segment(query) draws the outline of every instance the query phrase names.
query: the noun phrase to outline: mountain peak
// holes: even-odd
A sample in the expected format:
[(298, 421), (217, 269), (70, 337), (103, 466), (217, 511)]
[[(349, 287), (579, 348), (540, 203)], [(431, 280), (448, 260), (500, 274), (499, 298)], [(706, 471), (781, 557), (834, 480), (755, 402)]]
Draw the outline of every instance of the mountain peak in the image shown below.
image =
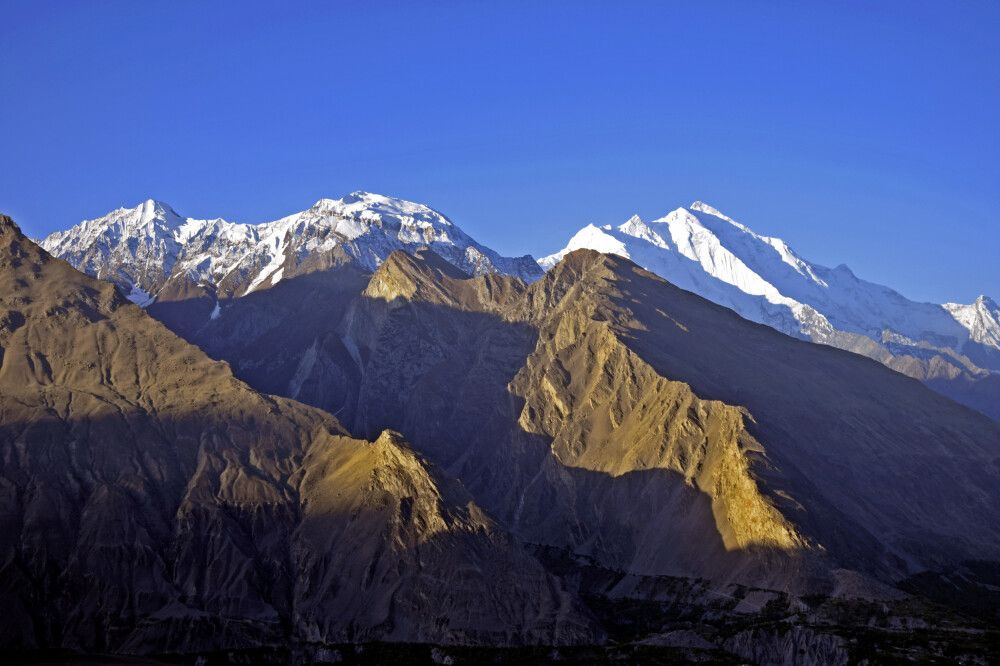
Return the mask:
[(350, 206), (360, 204), (384, 203), (394, 200), (390, 197), (361, 190), (357, 190), (336, 199), (325, 197), (316, 202), (315, 206)]
[(102, 217), (93, 219), (102, 219), (120, 211), (141, 213), (145, 212), (156, 213), (170, 213), (177, 214), (171, 205), (161, 200), (149, 197), (132, 206), (124, 205)]
[(19, 228), (12, 218), (4, 214), (0, 213), (0, 237), (7, 235), (9, 233), (21, 233)]
[(569, 254), (576, 250), (584, 249), (597, 251), (602, 253), (615, 254), (629, 258), (630, 256), (625, 245), (608, 230), (600, 228), (592, 224), (587, 224), (574, 235), (563, 250), (542, 258), (538, 262), (544, 269), (549, 270)]
[(653, 224), (669, 224), (675, 222), (683, 221), (695, 224), (697, 223), (697, 219), (689, 208), (679, 207), (670, 211), (661, 217), (656, 219), (651, 222)]
[(393, 197), (363, 190), (356, 190), (341, 198), (345, 203), (349, 203), (361, 201), (369, 201), (376, 200), (389, 201), (394, 199)]
[(429, 248), (421, 247), (412, 252), (397, 250), (390, 253), (373, 274), (364, 293), (366, 297), (388, 301), (419, 299), (426, 302), (447, 302), (451, 300), (447, 290), (442, 289), (442, 283), (449, 280), (464, 280), (470, 277)]
[(689, 207), (690, 210), (705, 213), (729, 221), (733, 221), (716, 208), (700, 200), (695, 200)]
[(367, 214), (405, 218), (412, 218), (438, 226), (453, 226), (448, 218), (426, 205), (381, 194), (358, 190), (337, 199), (323, 198), (316, 202), (312, 208), (318, 210), (346, 216), (353, 216)]
[(984, 294), (979, 295), (974, 303), (979, 307), (984, 307), (993, 310), (997, 310), (998, 306), (996, 302), (991, 298)]
[(148, 198), (139, 205), (146, 209), (154, 209), (175, 212), (170, 204), (158, 199)]

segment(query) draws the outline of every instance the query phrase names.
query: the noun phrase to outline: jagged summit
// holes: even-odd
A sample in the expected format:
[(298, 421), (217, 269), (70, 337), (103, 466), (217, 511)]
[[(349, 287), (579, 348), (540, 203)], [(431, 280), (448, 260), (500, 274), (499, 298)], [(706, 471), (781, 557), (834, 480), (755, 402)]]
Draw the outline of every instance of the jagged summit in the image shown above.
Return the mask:
[(542, 274), (532, 257), (507, 258), (476, 242), (442, 214), (423, 204), (358, 190), (338, 199), (321, 199), (306, 210), (269, 222), (248, 225), (220, 219), (208, 220), (181, 217), (169, 205), (151, 199), (134, 208), (120, 208), (103, 217), (85, 221), (66, 231), (52, 234), (40, 243), (44, 248), (91, 275), (117, 283), (134, 300), (145, 305), (197, 287), (212, 296), (239, 296), (273, 285), (315, 263), (316, 258), (328, 256), (335, 248), (369, 271), (376, 269), (392, 251), (427, 245), (448, 262), (469, 274), (505, 273), (530, 281)]
[(140, 206), (145, 214), (149, 212), (156, 214), (168, 214), (170, 213), (177, 214), (171, 205), (163, 201), (152, 198), (148, 198), (140, 204)]
[(1000, 306), (991, 298), (985, 295), (981, 295), (971, 304), (946, 303), (943, 307), (950, 312), (953, 317), (969, 330), (970, 339), (982, 345), (992, 348), (1000, 348)]
[(0, 234), (10, 233), (14, 231), (20, 232), (19, 228), (13, 220), (12, 218), (4, 214), (0, 213)]
[(692, 210), (706, 213), (725, 219), (730, 219), (719, 211), (717, 208), (700, 200), (696, 200), (690, 204), (689, 208)]

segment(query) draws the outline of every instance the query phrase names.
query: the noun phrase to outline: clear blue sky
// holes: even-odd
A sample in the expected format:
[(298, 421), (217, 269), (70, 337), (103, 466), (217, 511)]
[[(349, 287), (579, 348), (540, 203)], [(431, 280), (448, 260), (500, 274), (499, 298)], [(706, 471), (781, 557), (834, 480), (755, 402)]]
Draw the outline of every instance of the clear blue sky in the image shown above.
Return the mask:
[(783, 237), (806, 258), (830, 265), (848, 263), (860, 276), (894, 286), (915, 299), (969, 301), (983, 291), (1000, 299), (1000, 2), (983, 2), (461, 3), (52, 2), (0, 0), (0, 207), (36, 236), (150, 197), (169, 201), (181, 214), (256, 222), (304, 209), (317, 199), (363, 189), (426, 202), (448, 215), (477, 239), (507, 254), (553, 252), (584, 223), (618, 223), (635, 211), (648, 218), (701, 198), (764, 233)]

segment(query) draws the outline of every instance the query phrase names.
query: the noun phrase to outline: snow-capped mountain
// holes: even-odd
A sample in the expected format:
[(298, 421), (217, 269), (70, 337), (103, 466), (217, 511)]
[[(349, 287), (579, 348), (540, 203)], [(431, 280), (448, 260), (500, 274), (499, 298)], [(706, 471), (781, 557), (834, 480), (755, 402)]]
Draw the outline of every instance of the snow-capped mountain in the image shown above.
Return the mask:
[(1000, 348), (1000, 307), (991, 298), (981, 294), (973, 304), (966, 305), (954, 303), (947, 303), (942, 306), (950, 312), (953, 317), (969, 331), (971, 340), (989, 347)]
[(538, 261), (547, 270), (573, 249), (587, 248), (624, 256), (677, 285), (736, 311), (743, 317), (800, 338), (828, 344), (864, 354), (924, 381), (961, 378), (966, 384), (1000, 372), (1000, 308), (984, 295), (971, 305), (919, 303), (908, 299), (892, 289), (857, 278), (845, 264), (829, 269), (801, 258), (781, 239), (760, 235), (705, 203), (697, 202), (647, 223), (636, 215), (617, 227), (588, 225), (575, 234), (564, 249)]
[(517, 276), (529, 281), (538, 278), (542, 272), (532, 257), (507, 258), (476, 242), (442, 214), (421, 204), (365, 192), (356, 192), (339, 199), (321, 199), (310, 208), (275, 221), (258, 224), (241, 224), (219, 219), (204, 220), (182, 217), (167, 204), (150, 199), (134, 208), (121, 208), (97, 219), (85, 221), (66, 231), (53, 233), (39, 243), (48, 251), (91, 275), (117, 283), (133, 301), (146, 306), (163, 294), (193, 287), (212, 290), (217, 297), (241, 296), (293, 276), (304, 263), (334, 256), (351, 259), (372, 271), (394, 250), (428, 246), (451, 263), (471, 274), (498, 272)]

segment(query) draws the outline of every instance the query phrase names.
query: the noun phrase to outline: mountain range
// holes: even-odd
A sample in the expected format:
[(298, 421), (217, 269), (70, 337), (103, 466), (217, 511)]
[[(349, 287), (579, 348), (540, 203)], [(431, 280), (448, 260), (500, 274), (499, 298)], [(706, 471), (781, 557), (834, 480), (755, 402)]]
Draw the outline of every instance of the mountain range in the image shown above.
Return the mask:
[[(345, 658), (344, 645), (382, 641), (457, 646), (560, 646), (559, 656), (602, 645), (601, 659), (689, 658), (777, 663), (858, 663), (861, 659), (997, 655), (995, 584), (1000, 564), (1000, 423), (891, 367), (893, 359), (962, 358), (980, 373), (993, 357), (990, 317), (974, 309), (917, 304), (838, 269), (817, 267), (702, 205), (648, 226), (633, 217), (622, 230), (586, 228), (556, 257), (508, 259), (477, 244), (446, 218), (418, 204), (358, 192), (265, 226), (191, 222), (155, 201), (83, 224), (35, 245), (8, 218), (0, 219), (0, 517), (0, 596), (9, 612), (2, 645), (112, 652), (191, 654), (206, 650), (295, 649), (299, 659)], [(892, 360), (838, 348), (843, 338), (885, 346)], [(907, 341), (884, 341), (886, 327)]]
[(423, 205), (364, 192), (356, 192), (339, 199), (322, 199), (306, 210), (269, 223), (241, 224), (218, 219), (204, 220), (180, 217), (168, 204), (150, 199), (134, 208), (120, 208), (99, 219), (85, 221), (66, 231), (52, 234), (40, 243), (45, 249), (91, 275), (117, 283), (134, 302), (144, 305), (197, 291), (219, 298), (238, 297), (310, 269), (310, 262), (335, 250), (366, 268), (375, 269), (393, 250), (427, 246), (470, 274), (501, 272), (532, 280), (542, 273), (531, 257), (506, 258), (474, 241), (443, 215)]
[(133, 301), (146, 306), (158, 301), (162, 317), (169, 317), (167, 303), (199, 298), (210, 316), (218, 316), (225, 301), (344, 260), (373, 271), (394, 250), (426, 246), (463, 271), (473, 275), (497, 272), (533, 281), (571, 250), (585, 248), (624, 256), (681, 287), (789, 335), (866, 355), (994, 418), (1000, 419), (1000, 306), (984, 294), (971, 304), (914, 302), (888, 287), (861, 280), (844, 265), (832, 269), (804, 260), (781, 239), (762, 236), (701, 201), (646, 223), (636, 215), (617, 227), (587, 225), (574, 235), (563, 250), (536, 261), (529, 256), (508, 259), (476, 242), (443, 215), (422, 204), (357, 191), (340, 199), (322, 199), (309, 209), (272, 222), (255, 225), (180, 217), (169, 205), (151, 199), (132, 209), (121, 209), (46, 237), (41, 246), (93, 276), (116, 282)]

